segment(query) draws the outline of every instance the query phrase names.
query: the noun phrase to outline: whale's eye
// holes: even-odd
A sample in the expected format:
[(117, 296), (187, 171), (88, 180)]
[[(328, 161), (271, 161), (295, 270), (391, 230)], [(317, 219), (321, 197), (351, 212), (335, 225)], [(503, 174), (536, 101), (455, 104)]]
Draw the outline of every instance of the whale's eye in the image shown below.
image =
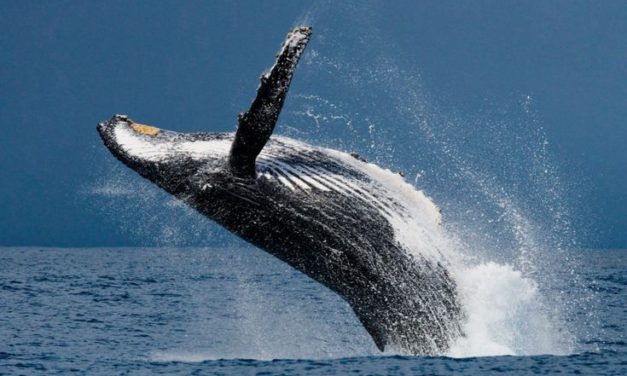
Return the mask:
[(160, 131), (160, 129), (152, 126), (136, 123), (132, 123), (131, 126), (135, 131), (141, 134), (152, 136), (156, 136)]

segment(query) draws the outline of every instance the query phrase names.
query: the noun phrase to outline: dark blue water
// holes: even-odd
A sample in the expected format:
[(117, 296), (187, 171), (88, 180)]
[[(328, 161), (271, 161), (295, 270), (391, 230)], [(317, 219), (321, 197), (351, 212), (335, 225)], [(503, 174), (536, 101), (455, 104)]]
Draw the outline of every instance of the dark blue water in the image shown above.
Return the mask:
[[(575, 307), (561, 314), (573, 324), (574, 346), (570, 354), (521, 356), (517, 355), (456, 358), (442, 357), (406, 357), (379, 353), (346, 304), (334, 294), (262, 252), (252, 249), (176, 248), (124, 249), (72, 249), (0, 248), (0, 374), (278, 374), (394, 374), (509, 373), (522, 374), (567, 373), (622, 375), (627, 373), (627, 346), (625, 337), (627, 268), (627, 251), (579, 251), (582, 286), (573, 286), (567, 295), (591, 294), (599, 304), (593, 310)], [(532, 342), (524, 351), (533, 353)]]

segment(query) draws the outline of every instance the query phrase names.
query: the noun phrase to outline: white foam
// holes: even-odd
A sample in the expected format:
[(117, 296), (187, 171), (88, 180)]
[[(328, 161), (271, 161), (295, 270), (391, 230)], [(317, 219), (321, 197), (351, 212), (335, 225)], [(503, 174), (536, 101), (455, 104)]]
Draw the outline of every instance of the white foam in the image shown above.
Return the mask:
[[(171, 351), (159, 351), (151, 354), (150, 358), (149, 356), (150, 361), (157, 362), (165, 362), (163, 363), (172, 362), (195, 363), (212, 360), (217, 360), (222, 358), (218, 357), (210, 353), (202, 352), (193, 352)], [(248, 359), (255, 358), (253, 357)]]
[(458, 271), (457, 276), (459, 294), (467, 315), (463, 328), (465, 335), (457, 339), (447, 355), (455, 357), (511, 355), (567, 354), (572, 350), (569, 346), (568, 339), (559, 336), (543, 301), (536, 282), (531, 279), (523, 277), (521, 272), (515, 270), (509, 265), (500, 265), (493, 262), (487, 262)]

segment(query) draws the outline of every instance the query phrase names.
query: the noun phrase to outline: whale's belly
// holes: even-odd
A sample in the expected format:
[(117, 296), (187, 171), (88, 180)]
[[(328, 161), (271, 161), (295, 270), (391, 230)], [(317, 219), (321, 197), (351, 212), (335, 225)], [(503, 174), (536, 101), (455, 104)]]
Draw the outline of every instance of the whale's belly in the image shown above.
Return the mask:
[(410, 249), (397, 234), (405, 226), (415, 226), (415, 231), (428, 233), (439, 224), (439, 212), (429, 199), (403, 181), (402, 177), (360, 160), (346, 153), (316, 148), (289, 139), (277, 137), (267, 144), (257, 161), (257, 180), (254, 187), (242, 187), (236, 194), (247, 199), (237, 207), (230, 207), (218, 221), (241, 237), (262, 248), (340, 294), (349, 302), (380, 348), (392, 343), (416, 353), (439, 354), (459, 332), (459, 309), (455, 284), (447, 270), (445, 260), (435, 249)]

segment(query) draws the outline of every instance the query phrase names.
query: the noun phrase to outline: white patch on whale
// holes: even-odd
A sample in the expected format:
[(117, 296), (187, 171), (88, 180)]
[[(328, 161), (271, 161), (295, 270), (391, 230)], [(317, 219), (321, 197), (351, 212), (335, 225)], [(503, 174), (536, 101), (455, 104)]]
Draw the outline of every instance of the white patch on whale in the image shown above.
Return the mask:
[(134, 157), (144, 159), (153, 162), (157, 162), (166, 160), (175, 156), (185, 155), (195, 160), (204, 160), (211, 157), (216, 158), (228, 155), (232, 141), (231, 139), (202, 140), (194, 141), (175, 141), (148, 136), (139, 134), (133, 130), (124, 123), (117, 123), (114, 132), (115, 138), (118, 144), (125, 152)]

